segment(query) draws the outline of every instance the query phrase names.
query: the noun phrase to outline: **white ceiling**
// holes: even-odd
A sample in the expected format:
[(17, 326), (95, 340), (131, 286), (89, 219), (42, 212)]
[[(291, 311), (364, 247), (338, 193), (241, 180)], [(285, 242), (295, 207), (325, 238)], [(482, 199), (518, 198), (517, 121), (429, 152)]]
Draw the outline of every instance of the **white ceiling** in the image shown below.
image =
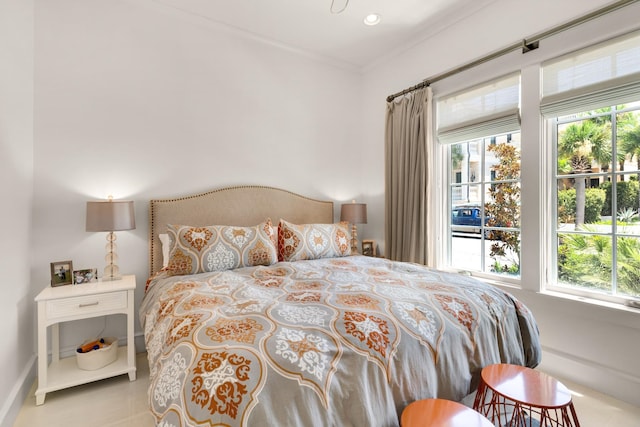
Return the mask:
[[(156, 2), (203, 18), (236, 31), (312, 55), (319, 56), (356, 68), (364, 68), (413, 45), (458, 20), (471, 15), (495, 0), (155, 0)], [(373, 12), (380, 14), (383, 20), (376, 26), (366, 26), (363, 22), (365, 16)]]

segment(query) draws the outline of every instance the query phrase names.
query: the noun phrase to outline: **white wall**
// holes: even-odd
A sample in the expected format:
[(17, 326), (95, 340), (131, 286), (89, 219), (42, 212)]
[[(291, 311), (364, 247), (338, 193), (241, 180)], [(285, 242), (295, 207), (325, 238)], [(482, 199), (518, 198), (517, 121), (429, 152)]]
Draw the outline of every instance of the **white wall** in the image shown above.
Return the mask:
[(33, 293), (30, 286), (31, 210), (33, 189), (33, 2), (25, 0), (0, 0), (0, 160), (0, 198), (2, 205), (0, 220), (4, 226), (3, 235), (0, 239), (0, 293), (0, 324), (3, 328), (0, 349), (0, 364), (2, 371), (0, 378), (0, 425), (9, 427), (9, 421), (15, 417), (24, 396), (31, 384), (27, 379), (34, 376), (33, 364), (35, 357), (33, 345), (35, 312), (33, 302)]
[[(257, 184), (285, 188), (311, 197), (335, 200), (337, 211), (341, 202), (360, 197), (361, 120), (359, 111), (361, 76), (355, 72), (329, 66), (316, 59), (253, 40), (205, 20), (149, 0), (37, 0), (36, 11), (34, 224), (34, 259), (32, 280), (41, 288), (48, 286), (50, 261), (72, 260), (74, 268), (104, 267), (105, 233), (85, 233), (85, 201), (112, 196), (135, 201), (137, 229), (118, 233), (120, 271), (137, 275), (136, 305), (140, 303), (148, 270), (148, 200), (176, 196), (230, 185)], [(70, 349), (106, 326), (103, 318), (61, 325), (61, 348)], [(123, 335), (124, 316), (107, 318), (105, 335)]]
[[(383, 148), (385, 103), (386, 96), (411, 86), (425, 79), (461, 65), (603, 6), (612, 2), (595, 0), (531, 1), (497, 0), (480, 12), (377, 64), (365, 73), (362, 103), (366, 125), (363, 129), (364, 140), (380, 149), (366, 150), (365, 163), (373, 166), (371, 170), (382, 171), (384, 164)], [(539, 289), (544, 273), (536, 263), (540, 260), (531, 256), (532, 262), (526, 267), (534, 273), (525, 277), (524, 265), (522, 289), (509, 289), (532, 309), (538, 320), (544, 352), (542, 367), (553, 374), (560, 375), (640, 406), (640, 365), (637, 360), (640, 349), (640, 314), (638, 310), (614, 308), (539, 294)], [(607, 19), (590, 23), (583, 39), (571, 39), (568, 34), (563, 34), (554, 41), (553, 49), (560, 51), (589, 38), (602, 38), (628, 28), (638, 28), (637, 18), (640, 14), (640, 5), (635, 5), (610, 15)], [(486, 65), (452, 79), (440, 87), (457, 85), (461, 87), (498, 76), (495, 66)], [(365, 173), (369, 191), (375, 194), (384, 192), (383, 174), (367, 176), (368, 169)], [(517, 52), (502, 60), (503, 73), (510, 72), (509, 61), (522, 55)], [(534, 58), (550, 47), (548, 41), (542, 41), (540, 50), (530, 53), (528, 58)], [(523, 210), (525, 202), (537, 212), (536, 193), (533, 199), (524, 200), (524, 193), (530, 189), (523, 189)], [(523, 238), (540, 238), (528, 232), (523, 214)], [(535, 166), (531, 167), (530, 159), (523, 159), (523, 164), (529, 162), (528, 173), (538, 173)], [(534, 221), (539, 219), (527, 212), (527, 216)], [(378, 204), (383, 207), (384, 199), (380, 198)], [(532, 122), (526, 117), (528, 127)]]
[[(608, 2), (600, 0), (530, 1), (497, 0), (474, 21), (464, 21), (366, 70), (365, 76), (252, 39), (149, 0), (35, 0), (35, 41), (33, 29), (33, 0), (0, 0), (0, 154), (4, 164), (0, 171), (0, 195), (13, 209), (3, 209), (4, 224), (10, 224), (0, 247), (0, 271), (3, 275), (0, 321), (7, 326), (0, 352), (4, 375), (0, 379), (0, 424), (7, 426), (34, 374), (35, 346), (35, 294), (48, 285), (50, 261), (72, 259), (76, 268), (104, 266), (104, 234), (84, 232), (85, 201), (112, 195), (136, 201), (137, 230), (118, 233), (121, 271), (138, 275), (137, 305), (140, 301), (147, 272), (148, 200), (229, 185), (260, 184), (286, 188), (313, 197), (336, 200), (336, 213), (340, 202), (356, 198), (369, 204), (369, 224), (359, 229), (359, 237), (382, 240), (384, 233), (384, 116), (386, 96), (429, 77)], [(632, 361), (640, 351), (638, 315), (540, 296), (528, 291), (517, 293), (537, 313), (550, 362), (586, 385), (602, 380), (604, 391), (612, 394), (620, 383), (625, 394), (638, 396), (638, 365)], [(70, 351), (79, 341), (106, 328), (105, 334), (123, 335), (124, 319), (108, 318), (62, 326), (62, 347)], [(616, 349), (612, 364), (608, 362), (609, 349)]]

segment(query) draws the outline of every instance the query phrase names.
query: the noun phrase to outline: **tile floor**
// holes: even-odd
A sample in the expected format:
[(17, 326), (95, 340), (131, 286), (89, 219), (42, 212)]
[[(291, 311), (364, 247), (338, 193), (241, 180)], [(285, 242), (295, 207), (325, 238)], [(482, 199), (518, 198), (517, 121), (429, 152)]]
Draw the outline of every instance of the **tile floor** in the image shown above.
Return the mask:
[(603, 394), (563, 379), (559, 378), (563, 384), (569, 388), (573, 393), (573, 398), (575, 409), (582, 427), (636, 427), (640, 426), (640, 408), (618, 400)]
[(155, 423), (148, 410), (148, 401), (147, 394), (149, 382), (149, 373), (146, 353), (139, 353), (137, 357), (137, 381), (130, 382), (127, 375), (120, 376), (47, 394), (44, 405), (35, 406), (35, 383), (16, 420), (14, 427), (134, 427), (153, 427)]
[[(151, 427), (155, 424), (147, 409), (148, 405), (147, 392), (149, 375), (146, 354), (137, 354), (137, 381), (129, 382), (126, 375), (47, 394), (44, 406), (35, 406), (34, 388), (21, 409), (14, 427), (107, 427)], [(636, 407), (565, 380), (559, 379), (574, 392), (574, 403), (582, 427), (640, 427), (640, 407)]]

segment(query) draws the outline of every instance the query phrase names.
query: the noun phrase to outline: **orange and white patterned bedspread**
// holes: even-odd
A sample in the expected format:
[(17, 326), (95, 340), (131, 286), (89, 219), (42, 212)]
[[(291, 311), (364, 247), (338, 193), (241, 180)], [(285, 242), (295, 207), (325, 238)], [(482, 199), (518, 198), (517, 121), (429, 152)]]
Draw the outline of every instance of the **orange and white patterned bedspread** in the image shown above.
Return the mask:
[(418, 265), (360, 256), (282, 263), (266, 267), (250, 267), (229, 271), (169, 277), (162, 273), (151, 279), (140, 312), (150, 364), (150, 406), (159, 426), (398, 426), (401, 410), (413, 400), (434, 397), (460, 400), (474, 389), (482, 366), (503, 362), (533, 367), (539, 363), (541, 353), (536, 324), (529, 310), (508, 293), (469, 277), (436, 271)]

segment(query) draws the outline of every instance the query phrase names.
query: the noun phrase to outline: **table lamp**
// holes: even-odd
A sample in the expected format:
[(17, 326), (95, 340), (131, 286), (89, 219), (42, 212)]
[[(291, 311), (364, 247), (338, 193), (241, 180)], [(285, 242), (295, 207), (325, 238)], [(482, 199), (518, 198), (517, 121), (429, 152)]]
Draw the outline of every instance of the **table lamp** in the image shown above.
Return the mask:
[(366, 204), (362, 203), (356, 203), (354, 199), (351, 203), (341, 205), (341, 221), (345, 221), (352, 224), (351, 249), (352, 255), (358, 253), (357, 229), (356, 224), (367, 224), (367, 215)]
[(106, 237), (107, 241), (105, 261), (107, 262), (102, 279), (104, 281), (111, 281), (121, 279), (117, 262), (117, 248), (115, 231), (131, 230), (135, 228), (134, 206), (133, 201), (114, 201), (111, 196), (105, 201), (91, 201), (87, 202), (86, 215), (86, 231), (91, 232), (108, 232)]

